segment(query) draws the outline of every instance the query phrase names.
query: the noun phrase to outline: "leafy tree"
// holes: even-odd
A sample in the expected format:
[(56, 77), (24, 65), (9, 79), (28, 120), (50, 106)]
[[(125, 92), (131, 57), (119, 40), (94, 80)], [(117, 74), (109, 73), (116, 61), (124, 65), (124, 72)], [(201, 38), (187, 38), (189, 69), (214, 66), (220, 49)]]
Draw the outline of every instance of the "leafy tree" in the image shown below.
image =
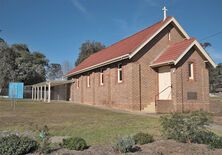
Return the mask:
[(2, 50), (8, 48), (8, 46), (6, 42), (1, 38), (0, 39), (0, 50)]
[(24, 82), (25, 85), (29, 85), (44, 81), (45, 81), (46, 77), (46, 71), (45, 69), (48, 64), (48, 60), (46, 58), (42, 53), (38, 52), (30, 52), (30, 51), (27, 45), (23, 44), (13, 44), (12, 46), (8, 46), (6, 42), (2, 39), (1, 41), (0, 39), (0, 56), (1, 54), (0, 61), (0, 73), (1, 77), (0, 78), (0, 88), (5, 88), (7, 87), (9, 82), (11, 81)]
[[(222, 64), (217, 64), (219, 65), (215, 68), (211, 67), (209, 69), (209, 80), (210, 88), (210, 92), (213, 93), (217, 92), (222, 91)], [(212, 46), (211, 43), (207, 42), (203, 42), (205, 43), (201, 43), (201, 45), (205, 50), (207, 47), (211, 47)]]
[(15, 68), (16, 76), (16, 81), (24, 82), (25, 85), (29, 85), (44, 81), (45, 81), (46, 73), (45, 67), (47, 66), (48, 62), (48, 61), (45, 56), (41, 53), (39, 52), (35, 52), (31, 53), (27, 45), (23, 44), (14, 44), (10, 47), (15, 51), (16, 55), (16, 60), (15, 58), (16, 66), (16, 70)]
[(0, 50), (0, 56), (1, 54), (0, 61), (0, 88), (5, 88), (7, 85), (9, 81), (14, 81), (16, 77), (15, 74), (15, 59), (16, 55), (14, 51), (10, 48), (8, 46), (8, 48)]
[(210, 75), (210, 92), (214, 93), (217, 92), (221, 92), (222, 90), (222, 63), (221, 63), (215, 68), (211, 68), (209, 73)]
[(62, 68), (60, 64), (51, 63), (48, 67), (47, 72), (47, 78), (48, 80), (52, 80), (61, 79), (63, 75)]
[(10, 47), (17, 52), (21, 51), (25, 51), (30, 52), (27, 45), (25, 44), (14, 44)]
[(87, 41), (83, 43), (80, 48), (80, 52), (78, 57), (76, 61), (75, 62), (75, 66), (79, 65), (82, 61), (89, 57), (90, 55), (95, 53), (105, 48), (105, 45), (101, 44), (103, 43), (92, 41)]

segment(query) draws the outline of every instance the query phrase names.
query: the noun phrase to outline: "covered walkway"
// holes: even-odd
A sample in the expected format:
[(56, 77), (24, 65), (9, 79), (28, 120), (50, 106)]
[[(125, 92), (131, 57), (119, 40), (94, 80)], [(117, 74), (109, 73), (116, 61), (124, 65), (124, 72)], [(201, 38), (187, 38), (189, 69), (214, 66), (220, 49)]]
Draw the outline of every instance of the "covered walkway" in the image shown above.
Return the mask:
[(61, 81), (47, 81), (39, 83), (32, 85), (32, 100), (48, 102), (50, 102), (52, 97), (51, 96), (52, 93), (51, 88), (56, 86), (60, 86), (73, 83), (75, 81), (71, 80), (63, 80), (65, 81), (59, 80)]

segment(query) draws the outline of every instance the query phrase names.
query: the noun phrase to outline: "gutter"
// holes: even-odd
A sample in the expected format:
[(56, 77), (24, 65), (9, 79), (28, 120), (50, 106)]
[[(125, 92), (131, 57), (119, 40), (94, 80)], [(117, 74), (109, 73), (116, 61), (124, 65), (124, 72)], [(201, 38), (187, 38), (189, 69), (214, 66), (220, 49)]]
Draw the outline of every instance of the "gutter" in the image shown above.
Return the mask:
[(151, 67), (157, 67), (165, 65), (172, 65), (173, 64), (174, 66), (175, 62), (171, 60), (166, 62), (154, 64), (148, 65)]
[(75, 75), (88, 71), (101, 67), (107, 65), (114, 63), (119, 61), (124, 60), (129, 58), (129, 54), (128, 54), (121, 56), (107, 61), (94, 65), (81, 70), (73, 73), (71, 73), (67, 75), (64, 76), (67, 77)]

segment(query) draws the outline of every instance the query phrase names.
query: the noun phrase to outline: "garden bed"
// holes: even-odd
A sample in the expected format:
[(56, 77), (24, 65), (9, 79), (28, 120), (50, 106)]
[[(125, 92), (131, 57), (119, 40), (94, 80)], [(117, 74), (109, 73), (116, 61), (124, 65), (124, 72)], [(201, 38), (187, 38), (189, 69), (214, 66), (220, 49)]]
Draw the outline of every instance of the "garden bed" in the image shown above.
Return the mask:
[[(161, 140), (151, 143), (139, 146), (141, 150), (133, 153), (129, 153), (127, 154), (150, 155), (193, 155), (191, 154), (198, 155), (196, 154), (203, 155), (221, 155), (222, 153), (222, 149), (209, 149), (207, 145), (200, 144), (196, 144), (180, 143), (173, 140)], [(63, 155), (105, 155), (116, 155), (120, 154), (113, 149), (111, 145), (95, 145), (97, 146), (92, 146), (89, 148), (83, 151), (78, 151), (63, 149), (58, 149), (51, 153), (51, 155), (58, 155), (56, 154)], [(38, 155), (37, 153), (35, 154), (29, 154), (32, 155)]]

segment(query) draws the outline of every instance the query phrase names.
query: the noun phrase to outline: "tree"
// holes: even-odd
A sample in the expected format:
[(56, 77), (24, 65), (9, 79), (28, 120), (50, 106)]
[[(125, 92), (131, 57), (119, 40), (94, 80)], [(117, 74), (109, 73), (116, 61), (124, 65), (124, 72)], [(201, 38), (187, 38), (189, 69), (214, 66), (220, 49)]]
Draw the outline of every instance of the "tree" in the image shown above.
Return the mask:
[(217, 92), (221, 92), (222, 90), (222, 63), (221, 63), (215, 68), (211, 68), (209, 73), (210, 75), (210, 92), (214, 93)]
[(201, 45), (205, 50), (207, 47), (211, 47), (212, 46), (211, 43), (207, 42), (203, 42), (205, 43), (201, 43)]
[(76, 61), (75, 62), (75, 66), (77, 66), (83, 61), (91, 55), (105, 48), (105, 45), (101, 44), (103, 43), (92, 41), (87, 41), (83, 43), (82, 42), (82, 46), (81, 44), (79, 55)]
[[(218, 92), (219, 90), (222, 91), (222, 64), (217, 64), (219, 65), (215, 68), (214, 68), (210, 66), (209, 69), (209, 84), (210, 90), (208, 90), (212, 93)], [(207, 42), (203, 42), (205, 43), (201, 43), (201, 45), (205, 50), (207, 47), (211, 47), (212, 46), (211, 43)]]
[(69, 61), (67, 60), (65, 60), (62, 65), (62, 70), (63, 74), (67, 74), (73, 67)]
[(5, 88), (7, 87), (9, 82), (12, 81), (20, 82), (24, 82), (25, 85), (31, 85), (37, 83), (42, 82), (46, 80), (46, 68), (48, 64), (48, 61), (44, 54), (40, 52), (31, 52), (26, 44), (14, 44), (10, 46), (1, 38), (0, 39), (0, 88)]
[(25, 44), (13, 44), (11, 47), (15, 52), (24, 51), (30, 52), (28, 46)]
[(8, 84), (9, 81), (14, 81), (16, 77), (15, 74), (15, 59), (16, 55), (14, 51), (10, 48), (8, 46), (8, 48), (0, 50), (0, 56), (1, 54), (0, 61), (0, 88), (6, 88)]
[(63, 75), (62, 68), (60, 64), (51, 63), (48, 67), (47, 72), (47, 78), (48, 80), (52, 80), (61, 79)]
[(23, 44), (13, 44), (11, 47), (12, 50), (15, 51), (16, 55), (15, 64), (16, 62), (16, 70), (15, 68), (16, 76), (16, 81), (23, 82), (24, 82), (25, 85), (30, 85), (41, 82), (45, 81), (46, 77), (46, 68), (48, 64), (48, 60), (46, 59), (45, 55), (39, 52), (30, 52), (30, 51), (27, 45)]
[(6, 42), (1, 38), (0, 39), (0, 50), (2, 50), (8, 48), (8, 46)]

